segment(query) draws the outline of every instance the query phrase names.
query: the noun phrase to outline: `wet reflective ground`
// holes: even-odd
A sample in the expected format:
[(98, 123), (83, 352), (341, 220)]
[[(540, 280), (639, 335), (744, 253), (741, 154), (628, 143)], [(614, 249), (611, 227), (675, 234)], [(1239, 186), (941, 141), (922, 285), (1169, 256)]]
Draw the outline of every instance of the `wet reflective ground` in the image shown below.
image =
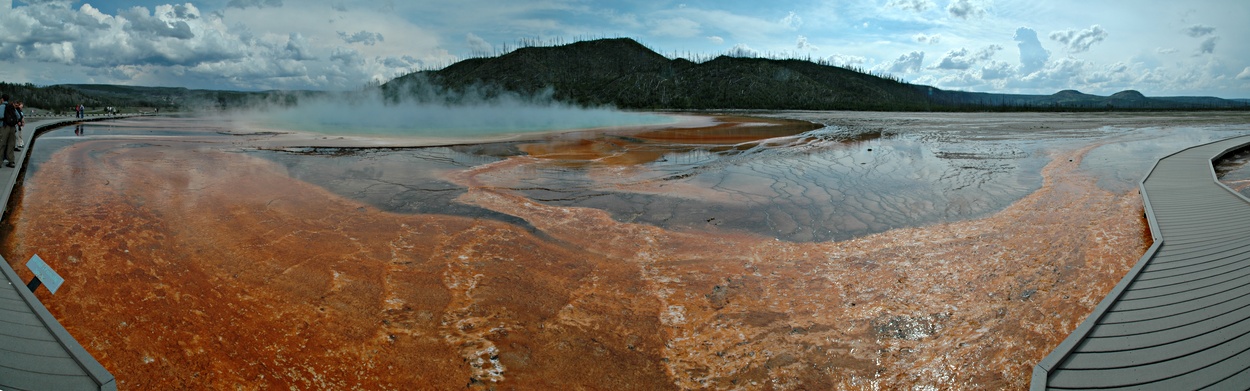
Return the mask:
[(71, 332), (128, 388), (417, 388), (772, 389), (1025, 388), (1033, 366), (1076, 326), (1149, 245), (1135, 184), (1156, 158), (1191, 144), (1250, 132), (1250, 117), (1241, 114), (1041, 115), (792, 112), (757, 114), (823, 124), (726, 117), (701, 125), (548, 135), (535, 140), (420, 148), (307, 148), (276, 135), (221, 128), (214, 120), (144, 119), (61, 129), (41, 136), (3, 242), (4, 257), (20, 261), (37, 253), (68, 278), (57, 297), (40, 296)]

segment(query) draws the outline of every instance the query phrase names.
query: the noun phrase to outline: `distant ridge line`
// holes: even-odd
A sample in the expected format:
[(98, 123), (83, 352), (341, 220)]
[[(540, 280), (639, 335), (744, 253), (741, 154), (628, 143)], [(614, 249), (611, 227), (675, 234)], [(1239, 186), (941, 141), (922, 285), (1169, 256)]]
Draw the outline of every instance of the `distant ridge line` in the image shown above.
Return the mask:
[(611, 38), (575, 42), (556, 46), (530, 46), (492, 57), (477, 57), (461, 61), (442, 69), (421, 71), (402, 76), (381, 86), (390, 96), (401, 96), (411, 90), (430, 87), (458, 91), (487, 88), (523, 94), (535, 94), (550, 89), (556, 100), (587, 105), (608, 105), (631, 109), (759, 109), (925, 111), (1061, 111), (1250, 109), (1250, 102), (1209, 97), (1147, 97), (1135, 90), (1127, 90), (1108, 96), (1089, 95), (1075, 90), (1064, 90), (1052, 95), (1001, 94), (944, 90), (931, 86), (911, 84), (891, 75), (876, 75), (832, 65), (823, 61), (743, 57), (721, 55), (699, 63), (682, 58), (671, 59), (630, 38)]

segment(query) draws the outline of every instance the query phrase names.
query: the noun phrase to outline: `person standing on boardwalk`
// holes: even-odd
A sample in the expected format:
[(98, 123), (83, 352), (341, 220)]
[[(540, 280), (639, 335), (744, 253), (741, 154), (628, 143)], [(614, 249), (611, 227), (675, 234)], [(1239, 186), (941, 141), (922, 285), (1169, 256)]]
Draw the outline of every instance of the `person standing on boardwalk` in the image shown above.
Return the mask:
[(18, 122), (16, 128), (16, 146), (15, 151), (21, 151), (24, 147), (24, 141), (22, 136), (22, 132), (24, 125), (24, 102), (19, 101), (15, 103), (18, 118)]
[(5, 167), (15, 167), (15, 159), (14, 154), (16, 134), (16, 127), (19, 122), (16, 106), (9, 104), (9, 96), (6, 94), (0, 94), (0, 105), (2, 105), (2, 127), (0, 127), (0, 149), (3, 153), (3, 157), (5, 161)]

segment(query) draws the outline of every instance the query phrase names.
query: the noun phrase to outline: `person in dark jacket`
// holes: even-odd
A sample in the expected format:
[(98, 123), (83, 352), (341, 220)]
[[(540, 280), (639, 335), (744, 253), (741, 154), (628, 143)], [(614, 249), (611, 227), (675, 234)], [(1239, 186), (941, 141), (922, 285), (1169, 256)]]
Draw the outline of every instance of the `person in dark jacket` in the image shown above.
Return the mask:
[(15, 159), (14, 154), (16, 134), (16, 126), (20, 121), (17, 112), (16, 106), (9, 103), (9, 96), (6, 94), (0, 94), (0, 107), (2, 107), (2, 127), (0, 127), (0, 149), (3, 153), (3, 158), (5, 162), (5, 167), (15, 167)]

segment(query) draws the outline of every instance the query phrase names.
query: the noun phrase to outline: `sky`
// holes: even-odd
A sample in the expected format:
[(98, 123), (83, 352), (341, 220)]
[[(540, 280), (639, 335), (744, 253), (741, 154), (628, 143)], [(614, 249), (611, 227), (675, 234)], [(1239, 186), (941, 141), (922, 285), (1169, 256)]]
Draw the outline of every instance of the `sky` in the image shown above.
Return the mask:
[(1068, 88), (1102, 96), (1133, 88), (1149, 96), (1192, 95), (1250, 99), (1250, 43), (1250, 0), (1024, 1), (982, 0), (778, 0), (774, 1), (514, 0), (399, 1), (379, 0), (195, 0), (191, 2), (95, 0), (0, 0), (0, 81), (41, 85), (91, 83), (239, 90), (354, 90), (418, 70), (436, 69), (467, 58), (505, 53), (524, 43), (557, 44), (595, 38), (630, 37), (667, 56), (707, 60), (721, 54), (822, 60), (945, 89), (1005, 93), (1051, 94)]

